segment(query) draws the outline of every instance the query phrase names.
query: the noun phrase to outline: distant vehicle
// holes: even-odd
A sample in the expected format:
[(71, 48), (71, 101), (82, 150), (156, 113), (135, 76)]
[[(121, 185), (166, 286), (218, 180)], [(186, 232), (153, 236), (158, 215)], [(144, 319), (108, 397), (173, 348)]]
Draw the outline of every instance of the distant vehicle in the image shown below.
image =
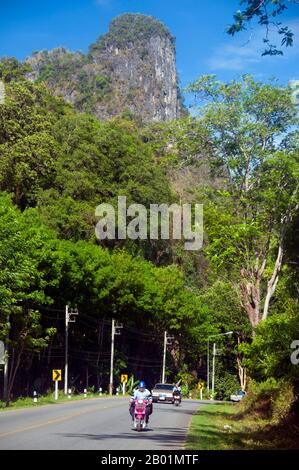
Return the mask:
[(243, 399), (246, 394), (247, 393), (241, 390), (238, 390), (234, 395), (233, 393), (230, 397), (230, 400), (234, 402), (239, 402)]
[(167, 384), (159, 383), (154, 386), (154, 387), (152, 391), (152, 396), (153, 402), (165, 402), (174, 403), (173, 388), (174, 390), (175, 385), (173, 384)]
[(181, 402), (181, 395), (180, 391), (177, 390), (173, 392), (173, 403), (175, 406), (179, 406)]

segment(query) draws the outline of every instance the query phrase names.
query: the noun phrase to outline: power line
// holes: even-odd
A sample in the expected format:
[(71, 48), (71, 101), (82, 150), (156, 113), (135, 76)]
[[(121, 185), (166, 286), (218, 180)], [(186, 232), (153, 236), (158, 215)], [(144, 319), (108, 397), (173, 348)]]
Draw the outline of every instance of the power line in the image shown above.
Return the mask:
[(153, 369), (155, 368), (160, 369), (161, 367), (161, 365), (147, 365), (140, 363), (134, 363), (130, 362), (129, 364), (133, 367), (139, 368), (137, 367), (144, 368), (153, 368)]
[[(93, 326), (106, 326), (104, 325), (110, 326), (110, 321), (105, 319), (97, 319), (94, 317), (85, 313), (81, 313), (81, 309), (80, 311), (80, 316), (78, 320), (87, 326), (92, 326), (89, 324), (85, 322), (87, 321), (81, 320), (84, 318), (89, 321), (93, 323), (92, 327)], [(155, 334), (147, 333), (141, 331), (137, 328), (130, 326), (124, 325), (123, 327), (126, 332), (131, 332), (132, 334), (136, 333), (139, 337), (141, 336), (150, 338), (154, 341), (155, 339), (160, 340), (162, 340), (162, 337)], [(61, 312), (65, 312), (61, 309), (57, 309), (46, 307), (42, 309), (45, 310)], [(50, 319), (57, 320), (61, 320), (65, 319), (63, 317), (59, 318), (54, 318), (43, 314), (44, 317)]]

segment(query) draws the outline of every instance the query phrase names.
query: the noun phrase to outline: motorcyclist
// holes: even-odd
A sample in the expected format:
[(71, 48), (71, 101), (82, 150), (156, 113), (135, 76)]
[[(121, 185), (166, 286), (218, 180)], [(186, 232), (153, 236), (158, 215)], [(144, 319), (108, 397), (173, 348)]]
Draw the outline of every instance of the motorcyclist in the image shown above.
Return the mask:
[[(138, 385), (138, 388), (134, 391), (132, 396), (130, 400), (130, 407), (129, 411), (131, 416), (132, 416), (132, 420), (134, 420), (134, 414), (135, 400), (138, 399), (150, 399), (152, 395), (151, 396), (151, 392), (147, 389), (144, 381), (140, 381)], [(151, 415), (153, 410), (152, 401), (150, 400), (146, 407), (146, 424), (148, 423), (149, 419), (149, 415)]]
[(179, 394), (180, 398), (181, 401), (181, 387), (177, 384), (175, 384), (173, 388), (173, 395), (178, 394)]
[(173, 388), (173, 393), (176, 392), (180, 394), (181, 394), (181, 387), (177, 384), (175, 384)]

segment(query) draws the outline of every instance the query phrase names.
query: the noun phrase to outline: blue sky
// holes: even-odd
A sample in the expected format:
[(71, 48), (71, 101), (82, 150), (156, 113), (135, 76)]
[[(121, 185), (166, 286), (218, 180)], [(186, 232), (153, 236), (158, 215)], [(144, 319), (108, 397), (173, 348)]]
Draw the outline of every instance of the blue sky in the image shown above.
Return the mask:
[(22, 60), (36, 50), (49, 49), (59, 46), (64, 46), (72, 50), (80, 50), (86, 52), (90, 43), (94, 42), (97, 37), (107, 31), (109, 23), (114, 17), (125, 12), (136, 12), (157, 16), (167, 25), (176, 38), (178, 70), (183, 87), (202, 74), (215, 73), (219, 79), (226, 80), (234, 79), (244, 73), (252, 73), (257, 79), (266, 80), (275, 75), (283, 85), (290, 80), (299, 79), (299, 5), (291, 6), (285, 16), (285, 20), (297, 34), (294, 47), (287, 50), (284, 56), (275, 58), (261, 57), (262, 43), (262, 31), (258, 28), (253, 28), (247, 32), (232, 38), (225, 33), (225, 29), (231, 21), (233, 13), (239, 6), (239, 0), (211, 0), (207, 2), (198, 0), (42, 0), (0, 0), (0, 56), (11, 55)]

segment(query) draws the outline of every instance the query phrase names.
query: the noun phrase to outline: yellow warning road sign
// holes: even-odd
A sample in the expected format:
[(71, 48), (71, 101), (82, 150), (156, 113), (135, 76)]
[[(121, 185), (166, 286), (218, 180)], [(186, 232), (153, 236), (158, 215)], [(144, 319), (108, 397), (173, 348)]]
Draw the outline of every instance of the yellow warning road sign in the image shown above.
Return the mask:
[(204, 383), (200, 382), (199, 384), (198, 382), (198, 388), (199, 390), (203, 390), (204, 388)]
[(52, 370), (52, 380), (55, 381), (61, 381), (62, 379), (62, 373), (60, 369), (56, 369)]
[(121, 383), (127, 383), (128, 381), (128, 375), (126, 374), (122, 374), (121, 377)]

